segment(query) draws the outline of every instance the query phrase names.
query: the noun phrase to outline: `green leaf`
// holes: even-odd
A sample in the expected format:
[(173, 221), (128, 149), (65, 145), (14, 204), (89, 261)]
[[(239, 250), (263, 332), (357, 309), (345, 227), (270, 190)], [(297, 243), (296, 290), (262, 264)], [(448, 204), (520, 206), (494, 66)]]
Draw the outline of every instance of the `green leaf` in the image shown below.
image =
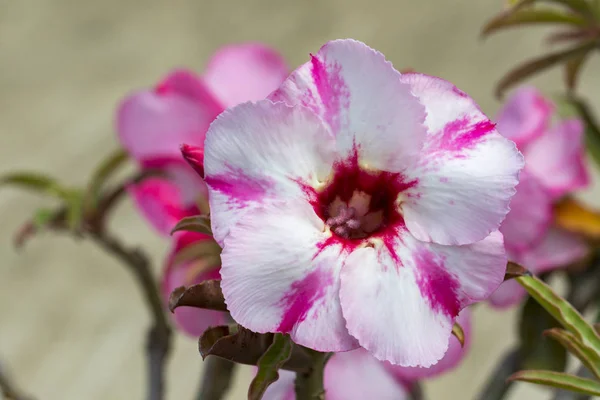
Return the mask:
[(179, 221), (176, 226), (172, 229), (171, 234), (180, 231), (189, 231), (212, 235), (212, 232), (210, 222), (210, 217), (207, 215), (198, 215), (194, 216), (186, 217)]
[(542, 2), (565, 6), (574, 12), (582, 14), (588, 16), (594, 16), (591, 8), (587, 1), (588, 0), (521, 0), (515, 2), (513, 9), (517, 9), (516, 10), (532, 5), (537, 2)]
[(271, 345), (258, 361), (258, 370), (250, 385), (248, 392), (248, 400), (260, 400), (264, 394), (269, 385), (276, 381), (279, 377), (278, 370), (290, 359), (292, 352), (293, 344), (289, 336), (279, 333), (274, 335), (273, 341)]
[(85, 196), (86, 207), (90, 207), (95, 208), (97, 205), (101, 191), (108, 179), (127, 161), (129, 157), (126, 151), (121, 148), (113, 153), (99, 164), (99, 165), (94, 172), (88, 184)]
[(31, 221), (35, 229), (41, 229), (45, 228), (48, 224), (52, 223), (56, 217), (57, 211), (53, 209), (42, 208), (35, 211)]
[(597, 45), (595, 41), (587, 41), (569, 49), (547, 54), (522, 64), (508, 72), (499, 82), (496, 87), (496, 96), (501, 98), (507, 89), (521, 82), (527, 78), (537, 73), (556, 65), (561, 62), (566, 62), (584, 55), (594, 49)]
[(565, 78), (565, 82), (569, 91), (574, 91), (576, 87), (579, 75), (582, 68), (590, 53), (585, 53), (568, 61), (565, 65), (565, 72), (564, 70)]
[(588, 23), (583, 17), (569, 12), (566, 12), (551, 8), (533, 8), (535, 9), (525, 8), (527, 9), (509, 10), (491, 19), (484, 27), (481, 35), (486, 36), (490, 34), (506, 28), (545, 24), (560, 24), (574, 26), (584, 26)]
[(590, 395), (600, 396), (600, 382), (589, 379), (583, 378), (577, 376), (553, 371), (531, 370), (517, 372), (507, 379), (510, 381), (521, 381), (559, 388)]
[(579, 115), (585, 123), (586, 127), (585, 135), (587, 151), (592, 157), (598, 166), (600, 166), (600, 128), (589, 106), (580, 98), (572, 97), (570, 101), (577, 111)]
[(560, 326), (559, 322), (544, 310), (533, 298), (529, 297), (522, 307), (519, 326), (522, 361), (521, 368), (530, 369), (547, 369), (561, 371), (565, 369), (567, 358), (567, 353), (564, 347), (555, 341), (549, 339), (542, 336), (544, 331)]
[(599, 380), (600, 378), (600, 355), (583, 346), (575, 336), (571, 333), (562, 329), (556, 328), (545, 331), (544, 335), (553, 338), (572, 354), (578, 358)]
[(533, 276), (523, 276), (516, 279), (527, 291), (542, 307), (562, 324), (565, 329), (574, 334), (583, 346), (595, 352), (600, 354), (600, 337), (594, 329), (571, 304), (554, 292), (551, 287), (539, 279)]
[(227, 308), (221, 288), (220, 284), (220, 280), (208, 280), (198, 284), (187, 288), (183, 286), (175, 289), (170, 295), (169, 301), (168, 303), (169, 309), (172, 313), (178, 307), (183, 306), (207, 309), (228, 312)]
[[(195, 242), (178, 251), (173, 258), (173, 264), (176, 265), (185, 262), (200, 260), (206, 260), (205, 267), (210, 268), (220, 265), (220, 255), (222, 251), (221, 247), (212, 239), (210, 240), (204, 240)], [(196, 272), (200, 274), (200, 271)]]
[[(200, 353), (203, 359), (209, 356), (217, 356), (241, 364), (256, 366), (263, 355), (269, 348), (273, 342), (274, 334), (270, 333), (261, 334), (250, 331), (238, 325), (231, 325), (227, 326), (220, 326), (208, 328), (202, 335), (199, 340), (199, 347)], [(312, 364), (309, 356), (301, 346), (293, 346), (292, 355), (282, 368), (287, 370), (296, 371), (307, 371)]]
[(78, 191), (70, 191), (66, 200), (67, 210), (67, 215), (66, 217), (67, 223), (70, 229), (74, 230), (78, 229), (81, 225), (83, 218), (83, 194)]
[(69, 190), (58, 183), (58, 181), (51, 177), (37, 173), (19, 172), (6, 175), (0, 177), (0, 185), (11, 185), (34, 191), (39, 193), (46, 194), (65, 200), (69, 198)]

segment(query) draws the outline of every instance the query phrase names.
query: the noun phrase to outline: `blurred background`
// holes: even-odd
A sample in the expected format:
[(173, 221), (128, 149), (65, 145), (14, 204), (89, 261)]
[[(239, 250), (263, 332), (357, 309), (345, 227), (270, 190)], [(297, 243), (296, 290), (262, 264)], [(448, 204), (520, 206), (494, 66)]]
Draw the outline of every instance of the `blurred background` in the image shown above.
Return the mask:
[[(115, 104), (132, 89), (152, 85), (173, 67), (184, 66), (201, 72), (209, 56), (223, 44), (246, 41), (262, 41), (278, 49), (294, 68), (329, 39), (353, 37), (383, 52), (398, 69), (410, 68), (449, 80), (476, 99), (486, 113), (492, 117), (500, 105), (493, 97), (493, 85), (510, 66), (543, 50), (539, 45), (545, 29), (508, 32), (483, 41), (478, 37), (481, 24), (504, 6), (503, 0), (378, 0), (229, 1), (185, 0), (159, 1), (107, 0), (0, 0), (0, 173), (16, 169), (40, 170), (75, 184), (83, 184), (94, 166), (117, 146), (113, 124)], [(16, 382), (39, 400), (72, 400), (141, 399), (145, 390), (144, 334), (150, 319), (135, 282), (123, 266), (91, 244), (48, 235), (34, 239), (19, 253), (12, 246), (13, 233), (43, 200), (12, 189), (0, 190), (0, 360), (6, 361)], [(476, 309), (473, 345), (467, 358), (458, 369), (424, 385), (431, 399), (472, 399), (502, 353), (515, 341), (514, 322), (516, 310), (499, 312), (483, 306)], [(169, 367), (167, 399), (191, 399), (200, 379), (201, 361), (195, 340), (178, 334)], [(144, 245), (154, 258), (157, 277), (168, 243), (154, 234), (127, 201), (114, 218), (114, 229), (130, 244)], [(597, 110), (600, 105), (600, 60), (594, 56), (582, 75), (580, 94), (588, 96)], [(559, 69), (532, 81), (549, 93), (564, 89)], [(548, 399), (546, 390), (521, 383), (511, 398)], [(229, 399), (244, 399), (251, 373), (244, 368)], [(600, 206), (598, 185), (581, 196)]]

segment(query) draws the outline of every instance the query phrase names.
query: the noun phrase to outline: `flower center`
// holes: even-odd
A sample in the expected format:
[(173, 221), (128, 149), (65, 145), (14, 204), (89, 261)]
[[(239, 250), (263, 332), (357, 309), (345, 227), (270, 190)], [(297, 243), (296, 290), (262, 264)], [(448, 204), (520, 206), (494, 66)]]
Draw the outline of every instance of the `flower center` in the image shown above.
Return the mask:
[(333, 173), (323, 189), (315, 193), (313, 204), (315, 210), (335, 236), (343, 239), (358, 240), (369, 237), (383, 235), (388, 230), (404, 223), (399, 205), (402, 198), (401, 193), (414, 185), (416, 181), (407, 182), (402, 174), (383, 171), (375, 171), (359, 166), (358, 157), (352, 157), (344, 162), (339, 162), (334, 165)]

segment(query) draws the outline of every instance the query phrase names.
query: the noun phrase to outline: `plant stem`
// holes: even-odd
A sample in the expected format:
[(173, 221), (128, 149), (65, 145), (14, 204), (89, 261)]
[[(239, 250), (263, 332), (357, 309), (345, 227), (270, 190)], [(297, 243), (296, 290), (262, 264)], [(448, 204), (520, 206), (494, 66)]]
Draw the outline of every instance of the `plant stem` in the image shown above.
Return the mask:
[(499, 362), (494, 370), (487, 380), (484, 388), (477, 399), (482, 400), (501, 400), (506, 396), (513, 382), (506, 382), (508, 377), (520, 369), (521, 361), (521, 357), (519, 349), (517, 348), (506, 354), (503, 359)]
[(209, 356), (204, 363), (203, 376), (202, 381), (198, 391), (197, 400), (221, 400), (229, 389), (233, 376), (234, 376), (236, 364), (226, 359), (215, 356)]
[(148, 387), (147, 400), (162, 400), (164, 396), (164, 364), (170, 349), (171, 330), (160, 294), (159, 289), (151, 272), (149, 259), (140, 250), (127, 248), (119, 241), (102, 230), (93, 229), (88, 232), (91, 238), (102, 248), (124, 263), (134, 275), (149, 307), (153, 320), (153, 324), (148, 331), (146, 347), (148, 362)]
[(0, 363), (0, 392), (5, 400), (32, 400), (32, 398), (22, 393), (9, 378), (6, 373), (2, 365)]
[(329, 353), (322, 353), (311, 350), (312, 366), (305, 372), (298, 372), (296, 376), (295, 385), (296, 400), (325, 400), (324, 377), (324, 369), (330, 355)]

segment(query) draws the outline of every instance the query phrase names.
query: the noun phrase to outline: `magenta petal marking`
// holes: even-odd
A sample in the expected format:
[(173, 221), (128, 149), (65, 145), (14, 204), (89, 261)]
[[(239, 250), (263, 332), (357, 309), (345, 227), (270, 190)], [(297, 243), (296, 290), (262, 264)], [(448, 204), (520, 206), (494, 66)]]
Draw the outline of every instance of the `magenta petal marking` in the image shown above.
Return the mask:
[(347, 107), (349, 102), (349, 91), (341, 75), (341, 66), (337, 64), (333, 65), (331, 70), (327, 72), (327, 66), (319, 59), (315, 56), (311, 54), (311, 73), (320, 98), (324, 108), (324, 113), (323, 117), (330, 125), (334, 134), (339, 133), (340, 123), (340, 111), (342, 107)]
[(285, 309), (282, 319), (276, 331), (286, 333), (291, 331), (295, 324), (304, 320), (311, 307), (321, 298), (326, 294), (326, 289), (331, 283), (331, 276), (324, 274), (321, 270), (317, 269), (308, 274), (303, 279), (293, 283), (290, 290), (282, 300), (282, 304)]
[(269, 178), (260, 178), (250, 177), (244, 174), (243, 170), (237, 169), (225, 174), (205, 177), (206, 183), (214, 190), (223, 194), (229, 197), (230, 203), (237, 204), (242, 206), (249, 202), (260, 201), (275, 184)]
[(447, 123), (443, 130), (436, 138), (434, 144), (434, 150), (453, 152), (458, 152), (464, 149), (471, 149), (487, 134), (494, 130), (495, 124), (488, 120), (481, 121), (477, 123), (473, 124), (468, 116)]
[(457, 295), (459, 284), (455, 278), (448, 273), (441, 258), (426, 250), (422, 249), (416, 251), (414, 258), (417, 270), (416, 275), (416, 280), (422, 295), (428, 299), (431, 306), (434, 310), (441, 312), (452, 317), (456, 317), (460, 310), (460, 302)]

